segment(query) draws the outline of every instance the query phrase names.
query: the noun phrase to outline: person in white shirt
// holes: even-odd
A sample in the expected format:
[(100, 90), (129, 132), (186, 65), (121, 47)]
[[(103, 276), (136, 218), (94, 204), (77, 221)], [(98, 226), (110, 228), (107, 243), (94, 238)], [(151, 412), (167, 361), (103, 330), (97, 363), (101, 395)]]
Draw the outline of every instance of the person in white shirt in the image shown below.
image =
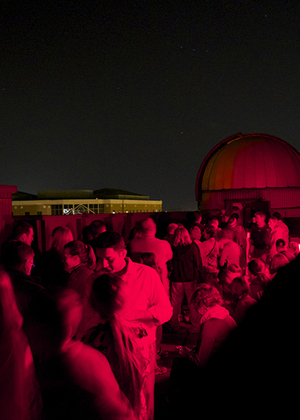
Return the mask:
[(147, 376), (144, 383), (144, 392), (146, 400), (148, 412), (148, 419), (153, 419), (154, 415), (154, 396), (156, 349), (155, 350), (156, 334), (156, 327), (168, 321), (172, 315), (172, 308), (169, 299), (158, 274), (155, 269), (142, 264), (136, 263), (126, 256), (127, 252), (125, 248), (125, 243), (123, 238), (116, 232), (104, 232), (98, 236), (94, 245), (97, 258), (101, 260), (103, 269), (97, 275), (105, 273), (114, 273), (121, 277), (123, 281), (123, 288), (124, 304), (123, 309), (120, 313), (124, 319), (140, 329), (142, 337), (138, 340), (139, 344), (144, 352), (148, 352), (150, 364), (149, 374)]

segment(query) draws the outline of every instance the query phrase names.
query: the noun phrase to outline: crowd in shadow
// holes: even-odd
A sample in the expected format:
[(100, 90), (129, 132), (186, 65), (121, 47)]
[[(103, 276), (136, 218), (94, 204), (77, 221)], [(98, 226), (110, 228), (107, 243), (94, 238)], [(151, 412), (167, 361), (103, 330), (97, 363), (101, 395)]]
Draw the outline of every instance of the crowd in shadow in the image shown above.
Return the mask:
[[(129, 419), (150, 420), (155, 418), (154, 388), (156, 375), (165, 374), (167, 369), (157, 364), (157, 360), (169, 356), (161, 347), (165, 330), (177, 334), (183, 316), (189, 324), (189, 332), (198, 336), (197, 345), (191, 349), (181, 345), (173, 362), (165, 404), (167, 418), (202, 417), (272, 415), (288, 415), (296, 410), (296, 385), (292, 384), (292, 378), (297, 376), (297, 344), (298, 304), (299, 246), (290, 241), (288, 229), (277, 212), (271, 218), (260, 212), (256, 213), (251, 229), (246, 230), (240, 222), (238, 212), (229, 216), (223, 211), (217, 216), (195, 212), (193, 220), (185, 223), (170, 223), (163, 237), (158, 239), (156, 226), (152, 218), (146, 218), (134, 227), (127, 242), (116, 232), (107, 231), (104, 222), (96, 221), (82, 230), (82, 241), (76, 239), (66, 225), (53, 229), (51, 248), (43, 253), (34, 252), (32, 246), (34, 238), (32, 225), (23, 221), (16, 225), (12, 236), (1, 246), (0, 293), (1, 328), (0, 345), (0, 379), (1, 383), (0, 410), (3, 420), (53, 420), (60, 417), (71, 419)], [(188, 314), (182, 310), (184, 301), (188, 307)]]

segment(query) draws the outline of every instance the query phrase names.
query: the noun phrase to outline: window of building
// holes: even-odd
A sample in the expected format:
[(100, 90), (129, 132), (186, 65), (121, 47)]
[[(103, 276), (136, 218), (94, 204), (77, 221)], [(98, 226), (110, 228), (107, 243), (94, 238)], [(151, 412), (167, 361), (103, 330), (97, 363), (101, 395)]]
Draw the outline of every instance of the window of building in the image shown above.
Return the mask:
[(63, 206), (61, 205), (52, 205), (51, 208), (51, 215), (62, 215), (63, 213)]
[(97, 214), (99, 213), (99, 208), (98, 204), (89, 204), (89, 210), (94, 213)]

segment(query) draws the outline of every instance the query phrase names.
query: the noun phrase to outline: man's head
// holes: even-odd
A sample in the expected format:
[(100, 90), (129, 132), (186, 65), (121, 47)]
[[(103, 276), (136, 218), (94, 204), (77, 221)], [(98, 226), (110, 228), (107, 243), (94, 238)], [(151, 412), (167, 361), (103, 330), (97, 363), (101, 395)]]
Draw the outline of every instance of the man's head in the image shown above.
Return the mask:
[(98, 235), (106, 231), (106, 227), (104, 222), (101, 220), (95, 220), (89, 225), (91, 234), (92, 234), (93, 239), (95, 239), (99, 236)]
[(32, 225), (26, 222), (22, 221), (21, 221), (14, 227), (12, 236), (14, 240), (20, 241), (25, 243), (30, 246), (31, 246), (32, 243), (34, 239), (34, 233)]
[(197, 223), (201, 223), (202, 219), (202, 213), (201, 215), (200, 211), (196, 211), (195, 213), (194, 211), (194, 222)]
[(219, 225), (219, 220), (216, 218), (218, 217), (212, 216), (209, 220), (207, 224), (210, 227), (214, 227), (212, 228), (218, 229)]
[(143, 235), (146, 236), (155, 236), (156, 232), (156, 225), (152, 218), (146, 218), (141, 222), (141, 226), (143, 231)]
[(97, 257), (97, 259), (101, 261), (102, 267), (106, 272), (111, 273), (116, 273), (120, 271), (125, 267), (126, 263), (125, 258), (127, 254), (125, 247), (125, 243), (123, 238), (118, 233), (114, 232), (106, 232), (108, 231), (102, 233), (95, 239), (94, 244), (95, 253)]
[(6, 244), (3, 250), (2, 255), (2, 260), (3, 264), (6, 269), (11, 269), (22, 272), (27, 275), (30, 275), (33, 267), (34, 252), (32, 248), (27, 244), (21, 241), (16, 241), (12, 240)]
[(263, 227), (266, 223), (266, 214), (262, 212), (256, 212), (255, 215), (255, 221), (258, 227)]

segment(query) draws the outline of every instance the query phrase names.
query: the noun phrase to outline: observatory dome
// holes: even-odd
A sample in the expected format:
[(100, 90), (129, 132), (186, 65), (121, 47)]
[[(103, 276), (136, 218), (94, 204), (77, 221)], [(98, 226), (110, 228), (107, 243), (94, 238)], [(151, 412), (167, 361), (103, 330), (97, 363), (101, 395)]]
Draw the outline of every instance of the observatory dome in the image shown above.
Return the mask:
[(265, 134), (243, 134), (239, 133), (224, 140), (217, 144), (209, 153), (204, 160), (199, 170), (196, 183), (196, 195), (198, 201), (198, 194), (202, 191), (212, 191), (233, 189), (258, 188), (275, 188), (296, 187), (300, 187), (300, 155), (298, 151), (285, 141), (273, 136)]

